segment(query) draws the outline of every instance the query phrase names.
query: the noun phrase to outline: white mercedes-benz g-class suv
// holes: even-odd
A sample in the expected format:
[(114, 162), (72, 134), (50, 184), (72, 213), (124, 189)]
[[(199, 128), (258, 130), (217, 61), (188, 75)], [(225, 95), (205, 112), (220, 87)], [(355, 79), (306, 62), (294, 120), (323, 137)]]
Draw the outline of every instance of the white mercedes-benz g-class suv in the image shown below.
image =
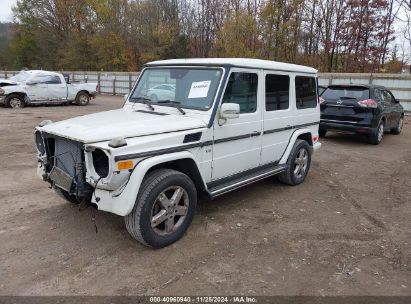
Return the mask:
[[(278, 175), (280, 181), (293, 185), (301, 184), (306, 177), (310, 167), (312, 152), (322, 146), (318, 141), (318, 128), (320, 117), (317, 88), (317, 70), (308, 67), (254, 59), (178, 59), (152, 62), (146, 65), (121, 109), (88, 115), (59, 122), (44, 121), (35, 129), (35, 139), (38, 151), (38, 175), (51, 184), (57, 192), (71, 202), (86, 202), (94, 204), (99, 209), (125, 217), (125, 225), (132, 237), (146, 245), (154, 247), (164, 247), (178, 240), (185, 232), (194, 217), (198, 192), (204, 192), (213, 198), (269, 176)], [(168, 85), (174, 88), (172, 99), (163, 99), (158, 96), (151, 98), (150, 93), (160, 85)]]

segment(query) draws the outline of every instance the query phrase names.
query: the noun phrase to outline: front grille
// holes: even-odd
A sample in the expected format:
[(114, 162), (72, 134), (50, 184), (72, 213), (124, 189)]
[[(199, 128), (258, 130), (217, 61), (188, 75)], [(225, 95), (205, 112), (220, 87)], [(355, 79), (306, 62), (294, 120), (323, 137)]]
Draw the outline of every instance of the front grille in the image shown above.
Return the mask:
[(54, 166), (51, 171), (49, 175), (50, 179), (54, 181), (56, 185), (70, 193), (72, 192), (73, 182), (73, 177), (72, 177), (58, 167)]
[(81, 143), (62, 138), (55, 138), (55, 142), (54, 165), (73, 177), (76, 177), (80, 174), (82, 174), (83, 168), (83, 152), (82, 150), (83, 146)]
[(84, 187), (85, 181), (85, 164), (83, 150), (83, 145), (82, 143), (59, 137), (51, 136), (53, 135), (44, 134), (45, 138), (47, 158), (48, 158), (48, 164), (46, 167), (47, 171), (52, 182), (57, 186), (65, 190), (71, 194), (78, 193), (79, 187)]

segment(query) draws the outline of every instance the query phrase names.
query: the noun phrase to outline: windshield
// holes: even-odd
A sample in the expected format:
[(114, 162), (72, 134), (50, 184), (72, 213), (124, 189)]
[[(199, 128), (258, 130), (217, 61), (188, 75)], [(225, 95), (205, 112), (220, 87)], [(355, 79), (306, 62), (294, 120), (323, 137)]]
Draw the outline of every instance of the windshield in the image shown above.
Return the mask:
[(154, 104), (163, 105), (177, 105), (182, 108), (190, 108), (204, 110), (208, 110), (212, 105), (214, 98), (222, 73), (222, 69), (216, 68), (151, 68), (145, 69), (137, 85), (131, 95), (129, 100), (132, 102), (140, 102), (144, 100)]
[(323, 98), (326, 100), (337, 100), (343, 97), (348, 98), (354, 98), (358, 100), (364, 100), (369, 99), (369, 89), (364, 87), (359, 87), (351, 86), (347, 87), (341, 86), (336, 86), (334, 87), (329, 87), (325, 90), (321, 96)]
[(16, 75), (9, 78), (12, 81), (19, 82), (23, 82), (27, 79), (29, 78), (30, 74), (30, 73), (25, 72), (21, 72), (17, 74)]

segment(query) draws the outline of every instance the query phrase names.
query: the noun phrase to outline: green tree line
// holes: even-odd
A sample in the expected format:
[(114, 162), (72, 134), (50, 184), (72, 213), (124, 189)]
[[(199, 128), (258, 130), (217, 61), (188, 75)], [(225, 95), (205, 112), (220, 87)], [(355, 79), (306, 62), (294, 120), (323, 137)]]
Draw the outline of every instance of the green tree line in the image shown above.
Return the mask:
[(159, 59), (198, 57), (251, 57), (309, 65), (324, 71), (359, 72), (369, 72), (399, 70), (403, 64), (396, 56), (388, 56), (394, 36), (393, 21), (400, 10), (406, 7), (398, 0), (166, 0), (18, 0), (13, 10), (15, 23), (1, 26), (0, 31), (9, 35), (0, 35), (0, 65), (2, 69), (37, 68), (56, 70), (93, 70), (136, 71), (146, 62)]

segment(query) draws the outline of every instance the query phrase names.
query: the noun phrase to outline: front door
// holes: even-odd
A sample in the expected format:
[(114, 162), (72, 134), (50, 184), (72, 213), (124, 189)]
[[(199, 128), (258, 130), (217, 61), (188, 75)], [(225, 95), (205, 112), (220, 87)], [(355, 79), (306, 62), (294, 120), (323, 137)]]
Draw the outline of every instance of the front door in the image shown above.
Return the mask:
[(28, 97), (33, 101), (37, 101), (44, 100), (48, 99), (48, 86), (47, 84), (48, 76), (44, 75), (37, 75), (28, 80), (26, 84), (26, 89)]
[(229, 119), (224, 123), (220, 125), (218, 121), (218, 114), (214, 123), (214, 140), (212, 170), (212, 180), (215, 181), (259, 166), (261, 154), (262, 122), (262, 116), (260, 90), (260, 71), (256, 70), (240, 69), (233, 69), (230, 74), (221, 103), (236, 103), (240, 105), (240, 113), (239, 118)]

